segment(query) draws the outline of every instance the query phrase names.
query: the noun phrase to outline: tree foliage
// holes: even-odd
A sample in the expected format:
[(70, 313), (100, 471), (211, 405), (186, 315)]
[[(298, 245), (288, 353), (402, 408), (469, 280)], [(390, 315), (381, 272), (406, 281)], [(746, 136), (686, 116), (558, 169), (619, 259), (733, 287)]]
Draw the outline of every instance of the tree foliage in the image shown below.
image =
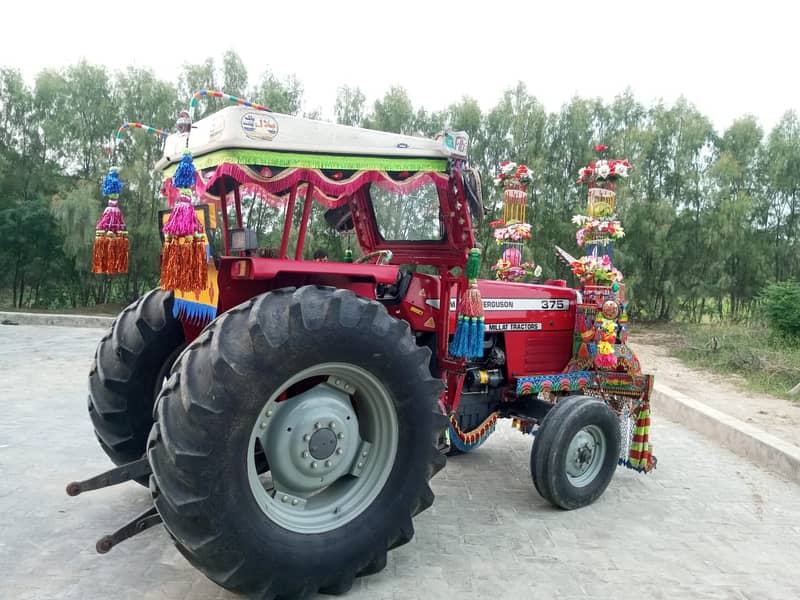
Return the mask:
[[(615, 249), (615, 261), (625, 273), (633, 313), (655, 319), (746, 318), (770, 302), (759, 300), (770, 283), (800, 279), (800, 118), (790, 111), (767, 133), (752, 116), (743, 116), (721, 132), (686, 99), (643, 105), (629, 89), (610, 102), (577, 96), (551, 113), (522, 82), (510, 86), (495, 105), (485, 110), (468, 96), (438, 110), (415, 105), (403, 86), (393, 86), (370, 105), (357, 84), (339, 87), (331, 115), (339, 123), (407, 134), (432, 136), (444, 128), (467, 131), (471, 139), (471, 159), (484, 180), (484, 201), (492, 218), (499, 215), (501, 195), (490, 183), (499, 162), (508, 159), (529, 165), (536, 173), (527, 213), (535, 232), (524, 257), (543, 265), (546, 277), (569, 279), (568, 271), (556, 261), (551, 248), (556, 244), (576, 252), (571, 215), (582, 212), (586, 192), (574, 183), (578, 169), (592, 160), (594, 144), (606, 143), (615, 156), (629, 158), (635, 169), (619, 193), (617, 207), (627, 233)], [(282, 77), (266, 66), (255, 82), (234, 50), (219, 59), (184, 65), (175, 85), (157, 78), (151, 69), (132, 67), (113, 73), (84, 61), (61, 69), (43, 69), (30, 87), (16, 69), (0, 68), (0, 255), (6, 268), (0, 274), (0, 303), (22, 307), (56, 307), (133, 299), (156, 282), (160, 243), (156, 222), (163, 203), (151, 167), (160, 154), (159, 139), (134, 130), (108, 155), (114, 133), (122, 122), (139, 120), (158, 127), (169, 126), (197, 89), (217, 89), (262, 103), (281, 113), (319, 117), (319, 109), (305, 109), (302, 82), (294, 75)], [(111, 280), (88, 273), (94, 222), (103, 207), (100, 185), (112, 159), (118, 160), (127, 185), (120, 202), (128, 224), (132, 249), (129, 275)], [(247, 222), (259, 229), (262, 243), (276, 246), (283, 212), (245, 195), (243, 211)], [(325, 245), (336, 259), (347, 243), (324, 224), (323, 211), (315, 207), (307, 234), (306, 253)], [(477, 233), (485, 250), (484, 275), (500, 253), (486, 226)], [(208, 97), (197, 104), (196, 119), (228, 104)], [(413, 210), (408, 219), (426, 219), (425, 210)]]

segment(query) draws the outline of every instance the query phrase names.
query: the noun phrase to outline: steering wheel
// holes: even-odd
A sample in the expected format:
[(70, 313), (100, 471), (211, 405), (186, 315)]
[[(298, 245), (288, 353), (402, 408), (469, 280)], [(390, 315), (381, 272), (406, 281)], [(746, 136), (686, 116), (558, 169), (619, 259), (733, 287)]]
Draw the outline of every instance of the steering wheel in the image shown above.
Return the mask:
[(354, 263), (361, 264), (368, 262), (369, 260), (378, 257), (374, 264), (377, 265), (388, 265), (393, 256), (392, 250), (378, 250), (369, 253), (355, 260)]

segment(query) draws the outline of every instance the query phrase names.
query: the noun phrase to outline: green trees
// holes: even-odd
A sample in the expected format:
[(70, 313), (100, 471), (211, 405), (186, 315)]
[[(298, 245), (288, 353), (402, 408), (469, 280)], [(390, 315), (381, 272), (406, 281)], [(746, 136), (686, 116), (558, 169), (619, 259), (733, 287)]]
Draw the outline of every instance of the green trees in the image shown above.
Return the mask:
[[(627, 89), (611, 102), (575, 97), (555, 111), (548, 111), (522, 82), (509, 86), (495, 106), (484, 108), (467, 96), (442, 109), (416, 106), (405, 88), (396, 85), (370, 104), (359, 87), (351, 82), (339, 87), (331, 117), (342, 124), (431, 136), (445, 127), (470, 133), (472, 163), (481, 171), (489, 219), (498, 217), (501, 195), (490, 183), (498, 163), (506, 158), (530, 166), (536, 175), (527, 212), (535, 233), (524, 258), (542, 264), (545, 277), (569, 278), (568, 270), (556, 262), (552, 249), (554, 243), (577, 252), (571, 220), (585, 201), (585, 190), (574, 184), (578, 169), (591, 160), (595, 143), (607, 144), (614, 156), (628, 158), (635, 168), (618, 196), (618, 209), (627, 233), (615, 250), (615, 260), (626, 275), (632, 312), (646, 318), (746, 318), (756, 310), (762, 289), (771, 283), (800, 278), (800, 120), (794, 111), (787, 112), (771, 131), (764, 131), (753, 117), (742, 117), (720, 132), (687, 99), (645, 106)], [(41, 71), (30, 87), (15, 69), (0, 68), (0, 261), (0, 305), (52, 307), (132, 300), (157, 281), (159, 242), (156, 219), (163, 202), (151, 167), (161, 152), (158, 138), (133, 130), (115, 149), (126, 186), (121, 201), (131, 238), (130, 274), (122, 278), (94, 277), (89, 272), (94, 223), (104, 204), (99, 188), (111, 159), (107, 151), (121, 122), (138, 120), (160, 127), (169, 127), (197, 88), (217, 89), (260, 102), (279, 112), (307, 116), (302, 84), (296, 76), (280, 77), (267, 66), (254, 81), (239, 56), (230, 50), (219, 59), (184, 65), (175, 85), (158, 79), (151, 70), (133, 67), (113, 73), (84, 61), (63, 69)], [(248, 221), (262, 230), (265, 245), (275, 241), (268, 231), (283, 219), (282, 212), (246, 195), (244, 210)], [(331, 232), (315, 206), (307, 238), (309, 253), (317, 246), (327, 246), (335, 259), (344, 247), (341, 237)], [(477, 234), (485, 249), (484, 276), (499, 254), (487, 226)], [(227, 103), (210, 97), (197, 105), (196, 118), (223, 107)]]

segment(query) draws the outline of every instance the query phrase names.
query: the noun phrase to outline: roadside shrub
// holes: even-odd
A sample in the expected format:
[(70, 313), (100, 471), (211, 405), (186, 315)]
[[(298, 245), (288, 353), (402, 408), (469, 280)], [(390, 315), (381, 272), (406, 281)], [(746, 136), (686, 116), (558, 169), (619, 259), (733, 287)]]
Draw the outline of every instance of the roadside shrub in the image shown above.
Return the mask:
[(797, 340), (800, 336), (800, 282), (794, 281), (788, 281), (770, 284), (763, 292), (761, 297), (766, 318), (771, 329), (777, 333)]

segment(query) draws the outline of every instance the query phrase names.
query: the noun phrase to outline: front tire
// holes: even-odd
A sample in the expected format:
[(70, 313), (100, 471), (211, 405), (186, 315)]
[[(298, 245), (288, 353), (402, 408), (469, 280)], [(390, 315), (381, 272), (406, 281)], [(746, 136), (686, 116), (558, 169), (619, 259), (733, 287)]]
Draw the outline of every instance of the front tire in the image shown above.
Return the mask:
[(153, 423), (153, 406), (164, 379), (184, 344), (184, 334), (180, 323), (173, 315), (173, 294), (153, 289), (123, 310), (98, 345), (89, 377), (88, 409), (96, 436), (103, 450), (116, 465), (126, 464), (142, 457), (146, 451), (147, 439)]
[(531, 453), (530, 467), (534, 485), (541, 496), (557, 507), (570, 510), (589, 505), (602, 495), (613, 477), (617, 467), (620, 450), (620, 433), (617, 417), (613, 410), (602, 400), (585, 396), (574, 396), (563, 399), (555, 405), (545, 417), (536, 435)]
[(441, 384), (429, 374), (430, 350), (416, 346), (407, 324), (391, 317), (379, 303), (361, 298), (346, 290), (306, 287), (269, 292), (229, 311), (207, 327), (178, 360), (157, 404), (157, 421), (150, 436), (149, 449), (155, 504), (178, 548), (192, 564), (221, 586), (235, 591), (270, 598), (302, 598), (319, 591), (337, 593), (347, 592), (356, 576), (377, 572), (385, 566), (387, 550), (408, 542), (414, 533), (411, 517), (430, 506), (434, 499), (428, 481), (445, 463), (434, 442), (448, 422), (437, 410)]

